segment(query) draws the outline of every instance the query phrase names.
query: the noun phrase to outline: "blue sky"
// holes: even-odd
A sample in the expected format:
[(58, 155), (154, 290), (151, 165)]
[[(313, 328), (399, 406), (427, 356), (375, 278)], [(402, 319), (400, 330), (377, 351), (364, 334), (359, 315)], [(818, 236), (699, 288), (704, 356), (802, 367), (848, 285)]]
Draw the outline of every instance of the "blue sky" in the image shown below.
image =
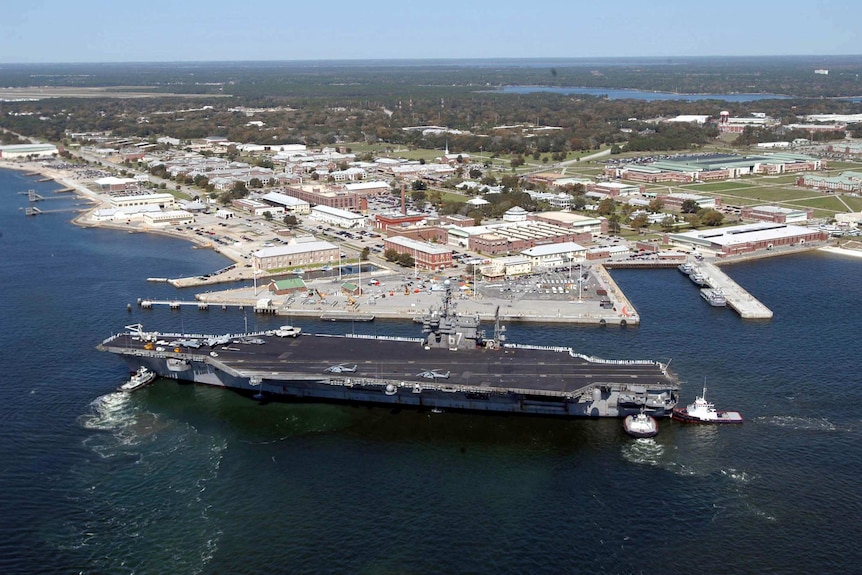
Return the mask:
[(760, 55), (844, 55), (861, 53), (859, 25), (862, 20), (862, 3), (857, 0), (798, 0), (698, 2), (650, 0), (569, 0), (422, 2), (406, 0), (327, 1), (265, 0), (246, 1), (144, 0), (139, 2), (94, 0), (12, 0), (0, 8), (0, 63), (348, 59), (439, 58), (505, 58)]

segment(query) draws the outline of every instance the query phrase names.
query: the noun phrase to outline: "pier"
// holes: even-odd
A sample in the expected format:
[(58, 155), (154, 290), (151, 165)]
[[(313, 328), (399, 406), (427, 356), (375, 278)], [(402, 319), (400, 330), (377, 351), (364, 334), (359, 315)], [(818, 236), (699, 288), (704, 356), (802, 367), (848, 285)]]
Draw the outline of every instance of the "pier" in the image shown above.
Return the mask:
[(252, 307), (255, 313), (268, 314), (275, 314), (277, 310), (273, 305), (250, 305), (242, 303), (232, 303), (226, 302), (215, 304), (205, 301), (162, 300), (144, 299), (138, 298), (138, 305), (143, 309), (151, 309), (158, 306), (166, 306), (173, 310), (179, 310), (185, 307), (192, 307), (201, 310), (208, 310), (211, 305), (217, 305), (224, 309), (230, 307), (242, 310), (246, 307)]
[(744, 319), (769, 319), (773, 318), (773, 312), (764, 305), (728, 276), (715, 265), (710, 263), (702, 262), (696, 265), (696, 269), (702, 274), (708, 287), (722, 290), (728, 306), (735, 310)]
[(50, 209), (45, 210), (34, 207), (27, 207), (24, 211), (26, 216), (34, 216), (42, 214), (53, 213), (67, 213), (72, 212), (79, 213), (87, 211), (86, 209), (72, 208)]

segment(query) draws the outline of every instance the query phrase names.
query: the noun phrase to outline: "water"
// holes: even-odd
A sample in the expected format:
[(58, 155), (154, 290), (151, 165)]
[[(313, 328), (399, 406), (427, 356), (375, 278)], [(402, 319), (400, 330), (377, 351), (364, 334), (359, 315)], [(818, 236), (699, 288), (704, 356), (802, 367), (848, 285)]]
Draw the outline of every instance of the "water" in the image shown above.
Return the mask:
[(650, 101), (683, 100), (687, 101), (720, 100), (731, 102), (748, 102), (771, 99), (789, 99), (790, 96), (765, 93), (727, 93), (705, 94), (685, 94), (627, 89), (576, 87), (532, 86), (505, 86), (496, 91), (503, 93), (520, 94), (543, 92), (565, 95), (588, 95), (602, 97), (606, 97), (611, 100), (624, 99), (632, 99)]
[[(613, 272), (644, 320), (639, 328), (617, 329), (511, 325), (511, 341), (571, 345), (583, 352), (606, 357), (667, 359), (685, 384), (683, 398), (690, 402), (705, 381), (718, 406), (742, 411), (745, 424), (726, 428), (683, 426), (663, 420), (655, 440), (631, 440), (618, 420), (567, 421), (317, 405), (258, 404), (228, 391), (159, 381), (132, 396), (112, 392), (128, 375), (117, 357), (95, 351), (94, 345), (125, 324), (141, 321), (150, 329), (216, 332), (268, 328), (286, 320), (219, 310), (125, 310), (140, 297), (174, 297), (174, 288), (144, 280), (217, 271), (228, 263), (219, 255), (170, 238), (74, 227), (65, 213), (26, 218), (20, 210), (28, 201), (16, 191), (54, 187), (0, 170), (0, 326), (0, 569), (5, 573), (662, 573), (681, 560), (738, 572), (854, 572), (862, 559), (859, 488), (862, 387), (858, 359), (860, 260), (815, 253), (731, 266), (726, 271), (776, 313), (770, 322), (745, 322), (730, 310), (706, 306), (689, 280), (674, 270)], [(323, 323), (295, 319), (305, 330), (418, 335), (411, 322)], [(72, 200), (46, 202), (59, 207)]]

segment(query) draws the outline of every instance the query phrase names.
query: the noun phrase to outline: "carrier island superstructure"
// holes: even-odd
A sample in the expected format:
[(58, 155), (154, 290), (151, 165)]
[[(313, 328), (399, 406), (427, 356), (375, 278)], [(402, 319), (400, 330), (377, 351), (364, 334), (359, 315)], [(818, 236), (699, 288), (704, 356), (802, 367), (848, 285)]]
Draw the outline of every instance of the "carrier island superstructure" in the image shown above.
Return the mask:
[(568, 348), (509, 344), (504, 329), (497, 318), (492, 335), (487, 338), (477, 317), (455, 313), (450, 285), (446, 286), (440, 307), (429, 309), (421, 318), (423, 338), (309, 334), (289, 329), (247, 334), (213, 336), (146, 332), (140, 324), (126, 326), (126, 331), (104, 340), (97, 348), (123, 357), (131, 372), (143, 366), (166, 378), (228, 388), (259, 399), (355, 403), (437, 410), (461, 410), (571, 417), (622, 417), (643, 411), (656, 417), (669, 416), (678, 400), (679, 384), (664, 363), (648, 360), (606, 360), (581, 355)]

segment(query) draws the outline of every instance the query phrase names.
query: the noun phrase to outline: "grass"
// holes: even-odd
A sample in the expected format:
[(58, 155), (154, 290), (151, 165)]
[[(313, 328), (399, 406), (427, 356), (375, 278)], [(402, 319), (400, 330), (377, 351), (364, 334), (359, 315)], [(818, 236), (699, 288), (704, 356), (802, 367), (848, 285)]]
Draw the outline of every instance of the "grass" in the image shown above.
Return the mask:
[(687, 184), (681, 187), (694, 192), (698, 191), (711, 192), (722, 192), (747, 189), (751, 186), (749, 184), (737, 181), (728, 181), (724, 182), (717, 182), (697, 184)]
[(856, 162), (844, 162), (840, 161), (828, 160), (827, 163), (827, 167), (829, 172), (838, 171), (862, 171), (862, 163)]
[(821, 196), (821, 193), (810, 190), (790, 190), (782, 188), (756, 187), (741, 190), (721, 195), (723, 199), (735, 200), (739, 198), (743, 198), (753, 200), (758, 200), (770, 203), (792, 201)]
[(828, 217), (840, 212), (847, 212), (847, 208), (838, 197), (833, 195), (815, 198), (811, 198), (785, 203), (786, 207), (814, 208), (816, 212), (821, 212), (819, 215), (815, 212), (815, 217)]

